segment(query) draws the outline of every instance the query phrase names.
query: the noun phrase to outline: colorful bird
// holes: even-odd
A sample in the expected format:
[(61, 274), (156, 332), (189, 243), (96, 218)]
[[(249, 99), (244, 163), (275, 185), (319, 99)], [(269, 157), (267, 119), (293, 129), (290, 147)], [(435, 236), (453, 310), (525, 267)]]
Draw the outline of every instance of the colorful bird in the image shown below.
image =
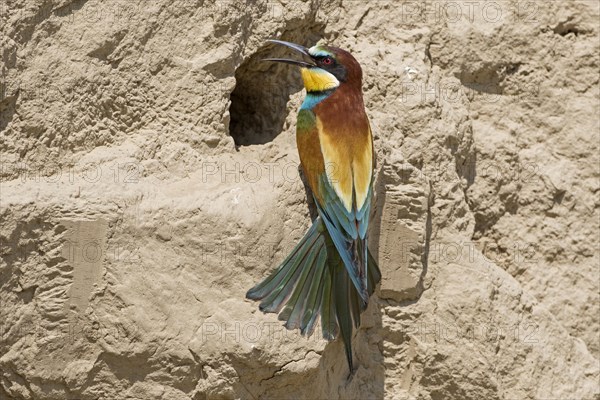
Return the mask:
[(323, 338), (333, 341), (340, 333), (344, 344), (350, 373), (354, 373), (351, 341), (353, 332), (360, 324), (360, 313), (366, 309), (368, 300), (381, 276), (379, 269), (367, 247), (367, 231), (372, 198), (375, 160), (372, 134), (362, 98), (362, 69), (354, 57), (348, 52), (339, 48), (321, 45), (308, 48), (295, 44), (278, 40), (269, 40), (298, 51), (309, 58), (310, 62), (277, 58), (265, 60), (299, 65), (307, 94), (298, 112), (296, 138), (303, 173), (315, 199), (318, 215), (305, 235), (279, 267), (267, 278), (247, 292), (247, 299), (262, 300), (259, 307), (262, 312), (279, 313), (278, 319), (285, 321), (288, 329), (300, 329), (302, 335), (311, 335), (320, 315)]

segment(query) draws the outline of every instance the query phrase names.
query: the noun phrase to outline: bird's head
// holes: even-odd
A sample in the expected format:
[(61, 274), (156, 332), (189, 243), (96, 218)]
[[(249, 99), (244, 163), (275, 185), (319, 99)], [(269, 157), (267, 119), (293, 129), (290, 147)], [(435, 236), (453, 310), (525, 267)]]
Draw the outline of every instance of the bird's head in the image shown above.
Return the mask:
[(282, 62), (300, 66), (305, 88), (308, 92), (318, 92), (334, 90), (343, 85), (356, 86), (360, 90), (362, 82), (362, 71), (360, 65), (352, 55), (348, 52), (339, 48), (325, 45), (319, 45), (308, 48), (293, 43), (277, 40), (269, 40), (269, 42), (280, 44), (292, 48), (307, 57), (310, 61), (306, 61), (278, 58), (269, 58), (264, 61), (269, 61)]

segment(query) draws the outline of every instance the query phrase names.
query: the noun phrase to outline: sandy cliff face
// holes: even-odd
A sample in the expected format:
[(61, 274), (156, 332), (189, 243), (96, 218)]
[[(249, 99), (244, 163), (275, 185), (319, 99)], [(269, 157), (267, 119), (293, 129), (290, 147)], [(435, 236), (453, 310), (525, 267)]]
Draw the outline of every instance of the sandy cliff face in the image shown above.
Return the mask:
[[(139, 1), (0, 0), (1, 131), (0, 399), (203, 399), (256, 398), (523, 399), (556, 398), (590, 399), (599, 396), (599, 163), (598, 2), (445, 2), (271, 1), (267, 2)], [(244, 292), (277, 265), (309, 226), (312, 209), (299, 176), (294, 134), (295, 114), (303, 96), (298, 72), (287, 66), (257, 62), (276, 51), (264, 44), (271, 37), (312, 45), (320, 39), (351, 51), (363, 65), (365, 101), (373, 124), (378, 155), (377, 197), (370, 239), (384, 276), (354, 339), (358, 370), (348, 382), (342, 345), (284, 330), (274, 315), (262, 315)]]

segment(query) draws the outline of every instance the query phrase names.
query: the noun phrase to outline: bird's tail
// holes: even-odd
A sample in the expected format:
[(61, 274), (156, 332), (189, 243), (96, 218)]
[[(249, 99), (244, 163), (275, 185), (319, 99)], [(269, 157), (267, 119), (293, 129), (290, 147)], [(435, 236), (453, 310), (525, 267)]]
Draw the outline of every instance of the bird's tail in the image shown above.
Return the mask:
[[(330, 239), (328, 245), (330, 255), (329, 262), (333, 276), (332, 295), (334, 303), (337, 325), (344, 344), (347, 360), (351, 374), (353, 373), (353, 361), (351, 341), (353, 336), (353, 331), (360, 326), (360, 314), (367, 308), (367, 303), (363, 301), (355, 286), (352, 282), (343, 262), (332, 241)], [(367, 289), (369, 297), (374, 291), (375, 287), (381, 278), (381, 274), (377, 264), (369, 251), (367, 249)]]
[[(360, 326), (360, 313), (366, 308), (350, 278), (322, 220), (318, 217), (302, 239), (278, 268), (268, 277), (247, 292), (246, 297), (253, 300), (262, 300), (259, 307), (262, 312), (279, 313), (278, 319), (285, 321), (286, 329), (300, 329), (302, 335), (311, 335), (314, 331), (319, 315), (321, 321), (322, 335), (327, 340), (334, 340), (340, 332), (345, 346), (346, 354), (351, 373), (353, 369), (351, 341), (354, 328)], [(370, 296), (382, 275), (375, 261), (369, 251), (368, 256), (368, 291)]]

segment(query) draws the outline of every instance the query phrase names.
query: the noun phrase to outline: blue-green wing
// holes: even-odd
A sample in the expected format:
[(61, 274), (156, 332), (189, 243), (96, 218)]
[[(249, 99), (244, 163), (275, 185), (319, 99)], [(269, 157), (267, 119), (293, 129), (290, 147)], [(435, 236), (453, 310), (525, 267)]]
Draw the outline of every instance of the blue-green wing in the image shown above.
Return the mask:
[(351, 212), (347, 210), (331, 185), (328, 180), (326, 174), (322, 174), (319, 181), (319, 186), (322, 202), (316, 201), (317, 207), (335, 246), (347, 270), (350, 277), (362, 300), (365, 304), (368, 300), (367, 279), (368, 269), (367, 244), (367, 233), (372, 195), (372, 185), (369, 186), (367, 198), (360, 210), (356, 208), (354, 200)]

